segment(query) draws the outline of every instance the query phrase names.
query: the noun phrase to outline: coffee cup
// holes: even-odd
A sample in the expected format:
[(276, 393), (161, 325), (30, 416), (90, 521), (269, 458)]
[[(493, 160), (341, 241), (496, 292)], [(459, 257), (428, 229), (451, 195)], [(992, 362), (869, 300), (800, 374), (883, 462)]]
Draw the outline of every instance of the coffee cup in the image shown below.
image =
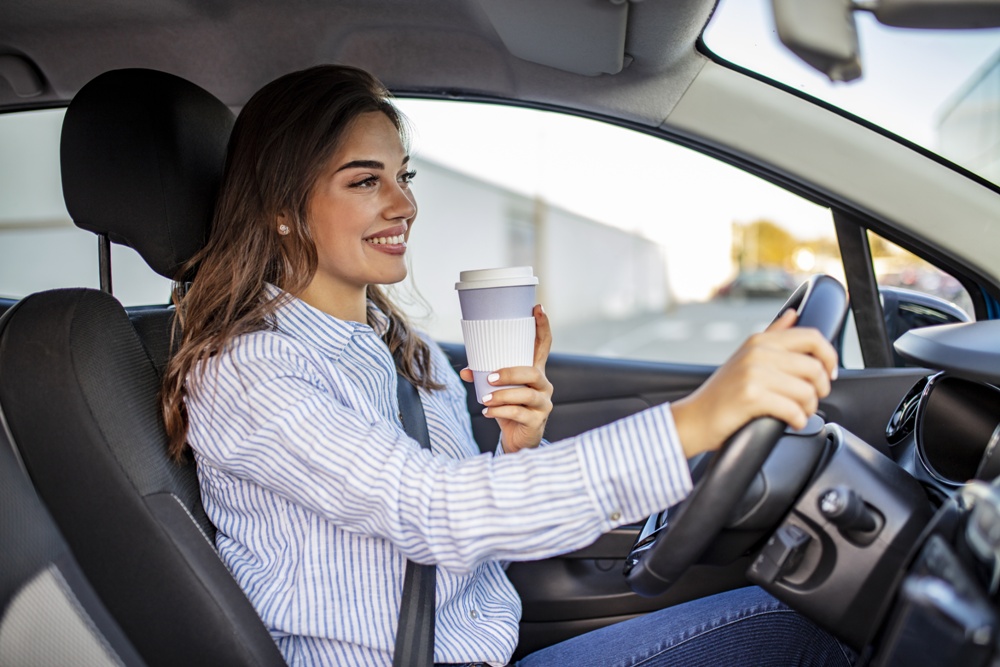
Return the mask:
[(538, 280), (529, 266), (464, 271), (460, 273), (460, 280), (455, 286), (458, 291), (462, 313), (462, 327), (469, 367), (473, 374), (477, 400), (482, 404), (482, 397), (495, 391), (519, 385), (492, 386), (486, 380), (490, 374), (502, 368), (533, 365), (535, 326), (533, 314)]

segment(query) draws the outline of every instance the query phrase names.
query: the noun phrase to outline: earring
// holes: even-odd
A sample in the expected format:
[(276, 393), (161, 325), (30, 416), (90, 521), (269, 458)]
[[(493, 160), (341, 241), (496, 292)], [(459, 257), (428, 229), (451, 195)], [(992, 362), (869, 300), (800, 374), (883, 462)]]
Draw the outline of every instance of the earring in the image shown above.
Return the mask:
[(278, 227), (278, 233), (283, 236), (288, 235), (290, 232), (290, 228), (285, 224), (280, 224)]

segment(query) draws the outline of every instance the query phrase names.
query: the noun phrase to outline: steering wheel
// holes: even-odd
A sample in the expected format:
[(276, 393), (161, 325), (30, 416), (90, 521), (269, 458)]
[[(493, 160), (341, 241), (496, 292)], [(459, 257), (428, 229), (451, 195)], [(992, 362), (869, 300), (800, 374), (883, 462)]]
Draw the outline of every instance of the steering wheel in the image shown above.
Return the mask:
[[(679, 507), (671, 511), (670, 520), (664, 528), (655, 528), (655, 516), (651, 518), (626, 560), (625, 575), (631, 590), (641, 595), (653, 596), (663, 593), (692, 565), (696, 563), (730, 519), (739, 502), (785, 430), (786, 424), (774, 418), (757, 418), (745, 425), (727, 440), (714, 455), (689, 496)], [(815, 275), (798, 287), (778, 313), (794, 308), (798, 314), (797, 326), (817, 328), (827, 340), (833, 341), (840, 333), (847, 311), (847, 296), (842, 284), (828, 275)]]

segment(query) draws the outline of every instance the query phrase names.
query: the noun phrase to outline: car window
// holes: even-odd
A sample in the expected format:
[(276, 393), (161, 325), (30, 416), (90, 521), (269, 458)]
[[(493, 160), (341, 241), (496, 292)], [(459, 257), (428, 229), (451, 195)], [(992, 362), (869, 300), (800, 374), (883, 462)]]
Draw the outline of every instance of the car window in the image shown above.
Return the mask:
[(461, 270), (531, 264), (540, 280), (539, 296), (553, 324), (555, 351), (649, 360), (717, 364), (726, 359), (746, 336), (767, 326), (796, 285), (812, 273), (823, 272), (844, 279), (830, 211), (727, 164), (652, 136), (608, 124), (551, 112), (453, 101), (401, 100), (400, 105), (413, 125), (414, 188), (420, 211), (410, 238), (411, 282), (395, 293), (408, 304), (416, 321), (439, 340), (461, 342), (459, 303), (453, 287)]
[(876, 278), (880, 288), (889, 288), (922, 294), (929, 298), (920, 301), (929, 308), (935, 307), (950, 317), (975, 320), (975, 312), (971, 297), (959, 280), (936, 266), (869, 230), (869, 241)]
[[(97, 287), (99, 283), (97, 236), (73, 226), (63, 201), (59, 165), (59, 140), (64, 109), (0, 114), (0, 222), (0, 297), (18, 298), (30, 293), (47, 289), (71, 286)], [(125, 247), (112, 245), (113, 286), (116, 296), (126, 305), (165, 303), (169, 297), (169, 281), (155, 274), (134, 251)]]
[[(660, 139), (608, 124), (560, 114), (495, 105), (417, 100), (398, 101), (411, 121), (419, 216), (411, 241), (411, 278), (393, 291), (417, 322), (439, 341), (461, 342), (460, 316), (454, 286), (460, 270), (531, 264), (540, 278), (539, 299), (552, 317), (555, 351), (647, 360), (716, 364), (728, 357), (746, 336), (765, 327), (794, 287), (811, 273), (822, 272), (844, 279), (830, 211), (729, 165)], [(58, 286), (98, 286), (97, 237), (73, 226), (62, 199), (58, 157), (62, 109), (0, 115), (0, 264), (0, 296), (14, 298)], [(954, 304), (971, 315), (971, 301), (957, 280), (873, 233), (872, 244), (879, 284), (919, 290)], [(113, 244), (112, 257), (115, 294), (125, 305), (165, 303), (170, 282), (151, 271), (133, 250)], [(848, 367), (862, 367), (853, 322), (849, 322), (841, 361)]]

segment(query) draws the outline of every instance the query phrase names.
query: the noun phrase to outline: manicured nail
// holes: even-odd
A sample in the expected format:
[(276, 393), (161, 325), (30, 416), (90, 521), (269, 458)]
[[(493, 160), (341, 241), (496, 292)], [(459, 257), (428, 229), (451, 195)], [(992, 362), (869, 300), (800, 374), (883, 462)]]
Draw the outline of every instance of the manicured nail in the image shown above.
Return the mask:
[(832, 381), (836, 381), (838, 377), (838, 369), (839, 368), (835, 367), (832, 372), (831, 375), (831, 379)]
[(490, 384), (497, 382), (499, 379), (499, 374), (497, 373), (492, 373), (488, 375), (487, 380)]
[(485, 395), (482, 397), (482, 401), (485, 405), (485, 403), (489, 403), (492, 400), (493, 396), (491, 392), (490, 394)]
[(545, 310), (543, 305), (542, 304), (538, 304), (538, 307), (541, 314), (545, 314)]
[(484, 416), (488, 416), (488, 408), (483, 408), (482, 413)]

